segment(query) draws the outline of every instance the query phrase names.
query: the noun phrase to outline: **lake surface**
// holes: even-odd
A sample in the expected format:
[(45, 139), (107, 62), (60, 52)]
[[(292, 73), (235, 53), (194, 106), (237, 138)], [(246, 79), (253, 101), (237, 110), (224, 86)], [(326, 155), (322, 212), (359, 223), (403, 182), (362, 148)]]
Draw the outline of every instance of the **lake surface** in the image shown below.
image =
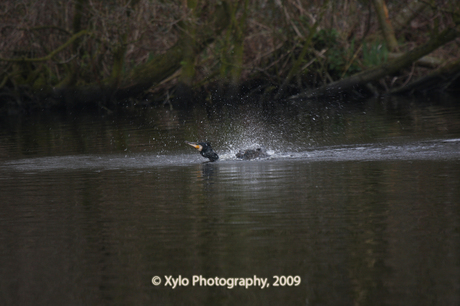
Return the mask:
[[(460, 100), (443, 97), (437, 99), (379, 99), (283, 106), (268, 111), (256, 106), (232, 106), (183, 110), (148, 109), (112, 114), (82, 112), (61, 114), (41, 112), (35, 115), (0, 118), (0, 301), (6, 305), (268, 305), (460, 305)], [(209, 140), (220, 157), (216, 163), (207, 163), (186, 141)], [(268, 159), (240, 161), (233, 156), (238, 150), (264, 146), (271, 155)]]

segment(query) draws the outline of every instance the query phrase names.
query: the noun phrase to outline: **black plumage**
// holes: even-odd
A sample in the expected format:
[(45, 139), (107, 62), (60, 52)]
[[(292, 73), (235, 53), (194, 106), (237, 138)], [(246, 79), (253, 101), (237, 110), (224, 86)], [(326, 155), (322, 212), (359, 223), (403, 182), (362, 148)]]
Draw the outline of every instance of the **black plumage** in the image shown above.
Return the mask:
[(203, 157), (207, 158), (212, 162), (213, 162), (219, 159), (219, 156), (213, 150), (209, 142), (197, 142), (199, 143), (185, 141), (188, 145), (192, 146), (197, 149), (198, 149), (200, 153)]
[(270, 156), (266, 151), (266, 149), (262, 147), (254, 149), (249, 149), (242, 151), (241, 149), (236, 155), (237, 158), (245, 160), (249, 160), (257, 158), (266, 158)]

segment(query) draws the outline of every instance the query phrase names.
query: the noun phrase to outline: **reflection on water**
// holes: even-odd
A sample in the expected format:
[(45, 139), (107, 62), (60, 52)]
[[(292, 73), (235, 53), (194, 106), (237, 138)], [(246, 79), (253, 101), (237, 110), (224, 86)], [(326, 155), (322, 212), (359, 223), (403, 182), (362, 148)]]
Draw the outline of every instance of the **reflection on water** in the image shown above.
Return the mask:
[[(2, 201), (0, 220), (0, 298), (6, 305), (63, 304), (250, 304), (335, 305), (457, 305), (460, 299), (460, 230), (460, 148), (459, 109), (448, 105), (403, 107), (375, 101), (352, 107), (331, 107), (312, 117), (315, 112), (294, 114), (289, 109), (269, 116), (248, 117), (251, 112), (205, 116), (200, 109), (191, 114), (173, 113), (166, 119), (152, 113), (132, 119), (85, 116), (52, 121), (35, 118), (5, 124), (0, 136), (0, 197)], [(188, 285), (173, 289), (164, 286), (165, 276), (191, 278), (195, 275), (206, 277), (263, 277), (273, 284), (273, 275), (301, 276), (301, 285), (259, 288), (232, 288)], [(272, 159), (238, 162), (231, 156), (241, 145), (262, 144), (275, 153)], [(223, 159), (215, 163), (202, 163), (203, 157), (183, 144), (183, 140), (205, 139), (212, 140)], [(156, 288), (150, 281), (157, 274), (164, 283)]]
[(459, 138), (460, 128), (458, 101), (443, 100), (435, 104), (429, 101), (385, 100), (376, 99), (362, 102), (332, 103), (310, 103), (302, 105), (286, 105), (270, 111), (264, 111), (252, 106), (229, 106), (214, 112), (207, 111), (203, 108), (181, 111), (173, 111), (162, 109), (142, 109), (131, 113), (108, 116), (101, 114), (40, 114), (28, 117), (0, 119), (0, 158), (9, 158), (14, 159), (45, 156), (66, 156), (78, 154), (121, 154), (126, 155), (135, 153), (165, 156), (176, 154), (190, 154), (191, 148), (184, 145), (184, 141), (208, 140), (219, 154), (227, 157), (232, 156), (241, 149), (263, 146), (271, 152), (281, 153), (294, 152), (302, 152), (325, 146), (337, 146), (374, 143), (384, 144), (404, 141)]

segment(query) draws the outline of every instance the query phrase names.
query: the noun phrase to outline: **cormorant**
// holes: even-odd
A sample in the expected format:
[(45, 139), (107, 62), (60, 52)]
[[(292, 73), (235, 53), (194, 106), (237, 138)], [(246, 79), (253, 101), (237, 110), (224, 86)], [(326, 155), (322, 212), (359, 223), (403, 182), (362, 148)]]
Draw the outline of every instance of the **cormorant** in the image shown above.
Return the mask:
[(267, 150), (263, 147), (258, 147), (260, 148), (252, 149), (248, 149), (244, 151), (240, 150), (236, 155), (237, 158), (245, 160), (249, 160), (257, 158), (266, 158), (270, 156), (266, 151)]
[(212, 162), (216, 161), (219, 157), (218, 156), (213, 150), (209, 142), (199, 142), (197, 143), (185, 141), (188, 145), (192, 146), (197, 149), (198, 149), (200, 153), (203, 157), (207, 158)]
[[(185, 141), (185, 143), (199, 150), (200, 154), (204, 157), (209, 159), (212, 162), (216, 161), (219, 157), (213, 150), (209, 142), (197, 142), (199, 143)], [(236, 155), (237, 158), (245, 160), (249, 160), (257, 158), (266, 158), (270, 156), (266, 151), (265, 147), (261, 147), (254, 149), (240, 150)]]

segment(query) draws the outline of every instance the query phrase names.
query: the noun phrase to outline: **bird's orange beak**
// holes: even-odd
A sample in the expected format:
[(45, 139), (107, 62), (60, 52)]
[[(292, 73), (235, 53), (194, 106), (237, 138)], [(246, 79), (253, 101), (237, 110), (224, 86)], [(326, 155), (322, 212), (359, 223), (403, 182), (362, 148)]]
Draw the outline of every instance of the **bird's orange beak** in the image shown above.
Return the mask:
[(200, 151), (202, 150), (202, 146), (196, 143), (185, 141), (185, 143), (195, 148)]

